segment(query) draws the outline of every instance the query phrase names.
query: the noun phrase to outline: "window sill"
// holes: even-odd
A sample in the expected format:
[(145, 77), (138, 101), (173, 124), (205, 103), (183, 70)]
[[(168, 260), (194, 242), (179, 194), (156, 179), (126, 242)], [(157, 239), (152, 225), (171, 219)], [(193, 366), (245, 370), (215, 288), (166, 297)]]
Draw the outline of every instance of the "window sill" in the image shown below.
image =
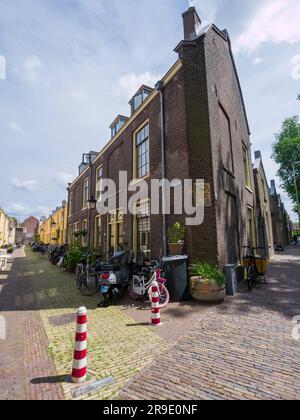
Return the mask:
[(227, 168), (223, 165), (223, 170), (231, 176), (231, 177), (235, 179), (236, 177), (234, 173), (229, 169)]
[(250, 187), (246, 186), (246, 190), (250, 193), (253, 194), (253, 191)]
[(142, 178), (134, 179), (135, 180), (131, 182), (130, 185), (133, 186), (138, 185), (140, 182), (148, 180), (150, 178), (150, 174)]

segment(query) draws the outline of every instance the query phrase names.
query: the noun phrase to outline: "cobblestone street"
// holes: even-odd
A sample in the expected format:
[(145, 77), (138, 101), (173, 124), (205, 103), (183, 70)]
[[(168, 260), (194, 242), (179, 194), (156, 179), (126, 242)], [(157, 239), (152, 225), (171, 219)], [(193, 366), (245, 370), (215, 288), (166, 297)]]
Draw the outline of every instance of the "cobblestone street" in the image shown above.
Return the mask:
[[(142, 305), (134, 305), (127, 300), (119, 306), (106, 309), (96, 309), (99, 297), (85, 298), (75, 289), (74, 276), (60, 271), (46, 260), (26, 249), (26, 259), (19, 250), (14, 256), (14, 262), (9, 264), (7, 271), (0, 272), (0, 315), (5, 318), (7, 327), (7, 338), (0, 341), (0, 399), (211, 399), (300, 399), (300, 366), (299, 343), (292, 339), (292, 317), (300, 313), (300, 285), (299, 281), (300, 251), (293, 249), (275, 257), (270, 267), (267, 286), (262, 285), (250, 294), (242, 287), (238, 295), (219, 306), (199, 305), (189, 303), (171, 304), (162, 313), (163, 327), (156, 329), (146, 326), (150, 316), (149, 310)], [(88, 308), (88, 368), (91, 381), (112, 376), (115, 382), (105, 388), (74, 397), (77, 386), (69, 382), (73, 356), (75, 325), (75, 309), (83, 305)]]
[[(218, 307), (210, 309), (168, 352), (160, 357), (159, 365), (155, 369), (155, 364), (136, 377), (123, 389), (121, 396), (126, 399), (280, 399), (300, 399), (300, 342), (292, 340), (292, 318), (300, 313), (300, 283), (299, 279), (300, 265), (299, 249), (293, 249), (275, 257), (271, 265), (267, 279), (268, 285), (262, 285), (250, 294), (246, 291), (242, 291), (234, 298), (227, 298), (226, 303)], [(158, 368), (159, 378), (154, 373)]]

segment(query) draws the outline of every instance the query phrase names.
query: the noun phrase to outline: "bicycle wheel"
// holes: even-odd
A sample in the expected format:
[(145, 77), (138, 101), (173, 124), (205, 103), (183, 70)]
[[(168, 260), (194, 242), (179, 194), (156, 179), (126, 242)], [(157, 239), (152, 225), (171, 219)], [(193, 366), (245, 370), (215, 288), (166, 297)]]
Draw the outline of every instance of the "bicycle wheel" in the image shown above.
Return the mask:
[(161, 309), (166, 307), (168, 304), (170, 300), (170, 297), (169, 292), (167, 289), (163, 284), (159, 284), (159, 293), (160, 307)]
[(76, 288), (79, 289), (80, 289), (81, 284), (82, 280), (82, 277), (81, 279), (84, 269), (82, 264), (78, 264), (76, 268)]
[(96, 294), (98, 291), (97, 276), (88, 274), (89, 273), (84, 272), (82, 276), (80, 276), (81, 280), (80, 288), (80, 292), (85, 296), (90, 297)]
[(141, 299), (141, 296), (135, 293), (133, 289), (133, 280), (134, 279), (130, 280), (128, 287), (128, 292), (131, 299), (137, 301)]
[(251, 291), (255, 288), (256, 284), (256, 270), (254, 265), (250, 265), (248, 268), (247, 275), (247, 279), (249, 291)]

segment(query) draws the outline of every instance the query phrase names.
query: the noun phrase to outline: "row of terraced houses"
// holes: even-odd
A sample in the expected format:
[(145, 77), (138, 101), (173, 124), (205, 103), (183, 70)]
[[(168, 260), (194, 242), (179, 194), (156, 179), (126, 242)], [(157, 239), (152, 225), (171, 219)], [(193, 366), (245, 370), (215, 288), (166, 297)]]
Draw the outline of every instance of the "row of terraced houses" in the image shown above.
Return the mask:
[[(48, 220), (41, 224), (40, 230), (45, 229), (45, 223), (49, 224), (50, 233), (47, 243), (58, 238), (55, 232), (59, 226), (60, 243), (70, 244), (79, 239), (83, 247), (95, 247), (105, 256), (118, 249), (129, 248), (155, 258), (166, 252), (163, 246), (168, 226), (177, 221), (185, 223), (185, 215), (170, 215), (166, 217), (150, 214), (150, 198), (136, 203), (137, 215), (125, 214), (121, 205), (117, 204), (115, 210), (104, 216), (100, 216), (90, 203), (99, 198), (101, 191), (101, 180), (108, 178), (113, 180), (117, 186), (117, 203), (120, 191), (119, 171), (127, 171), (129, 179), (146, 180), (151, 191), (151, 179), (203, 179), (205, 183), (205, 209), (204, 222), (198, 226), (186, 226), (185, 251), (191, 261), (201, 259), (221, 266), (240, 263), (243, 251), (242, 247), (249, 244), (263, 246), (267, 255), (272, 255), (276, 247), (290, 243), (290, 222), (273, 180), (270, 188), (265, 174), (261, 153), (256, 151), (253, 164), (250, 137), (250, 130), (241, 88), (228, 32), (218, 28), (213, 24), (203, 27), (195, 8), (191, 8), (183, 14), (184, 38), (176, 47), (177, 60), (155, 87), (142, 86), (130, 100), (130, 116), (117, 116), (111, 125), (111, 138), (101, 152), (84, 153), (77, 177), (68, 187), (68, 203), (57, 209)], [(57, 212), (63, 217), (63, 228), (55, 219)]]

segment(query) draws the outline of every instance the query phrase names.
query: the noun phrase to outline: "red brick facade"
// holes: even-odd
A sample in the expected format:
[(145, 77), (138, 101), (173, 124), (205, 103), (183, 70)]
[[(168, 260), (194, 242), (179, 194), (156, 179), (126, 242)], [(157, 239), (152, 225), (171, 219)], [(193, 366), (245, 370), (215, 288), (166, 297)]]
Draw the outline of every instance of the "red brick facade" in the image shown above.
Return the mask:
[(29, 242), (33, 240), (35, 235), (38, 233), (39, 221), (38, 219), (32, 216), (28, 218), (22, 223), (22, 227), (25, 228), (25, 237), (27, 242)]
[[(222, 266), (227, 263), (238, 263), (241, 257), (241, 246), (249, 242), (248, 215), (249, 208), (254, 210), (255, 199), (253, 173), (249, 170), (248, 188), (246, 183), (244, 155), (248, 160), (248, 167), (251, 168), (251, 153), (248, 124), (239, 82), (231, 50), (230, 40), (226, 32), (221, 32), (213, 25), (204, 30), (193, 40), (182, 41), (176, 49), (180, 59), (163, 79), (164, 92), (166, 161), (167, 179), (204, 179), (210, 194), (210, 202), (205, 211), (204, 224), (194, 227), (187, 227), (185, 250), (191, 260), (203, 259)], [(135, 112), (120, 131), (92, 163), (92, 169), (88, 169), (72, 183), (69, 189), (69, 226), (72, 230), (75, 223), (90, 219), (90, 244), (94, 243), (94, 223), (97, 211), (82, 210), (84, 180), (92, 174), (92, 181), (91, 191), (95, 191), (96, 169), (103, 164), (104, 176), (113, 179), (118, 186), (118, 171), (127, 171), (129, 179), (133, 178), (133, 138), (135, 130), (148, 120), (150, 133), (150, 178), (161, 178), (162, 173), (160, 139), (161, 137), (160, 102), (158, 91), (154, 90), (139, 110)], [(162, 216), (151, 216), (151, 257), (158, 257), (162, 252)], [(124, 218), (124, 235), (129, 247), (133, 247), (133, 217), (127, 214)], [(107, 239), (108, 231), (107, 217), (102, 215), (102, 226), (101, 241), (102, 253), (106, 253), (108, 249)], [(184, 222), (186, 216), (170, 215), (167, 219), (168, 225), (178, 220)]]

